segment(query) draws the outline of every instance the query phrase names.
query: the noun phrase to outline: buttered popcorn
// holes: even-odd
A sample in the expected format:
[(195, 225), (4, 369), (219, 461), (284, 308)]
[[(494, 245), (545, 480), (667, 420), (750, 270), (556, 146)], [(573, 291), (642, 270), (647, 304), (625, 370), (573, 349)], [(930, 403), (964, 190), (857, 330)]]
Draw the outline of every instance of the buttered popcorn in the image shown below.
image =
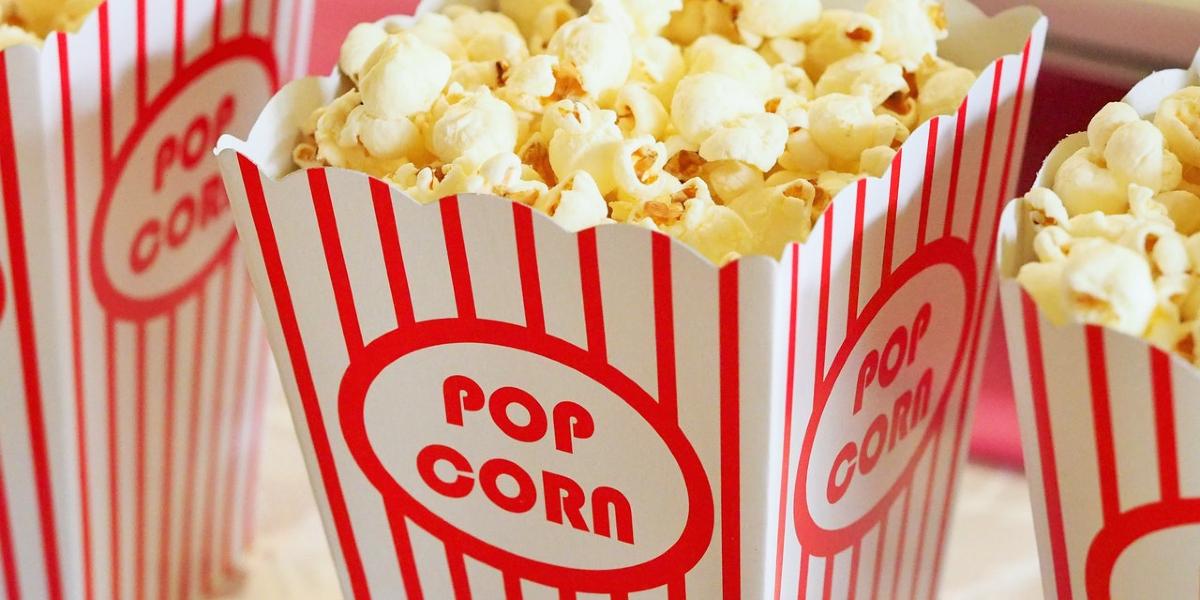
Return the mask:
[(1071, 320), (1108, 327), (1146, 340), (1165, 350), (1175, 352), (1200, 366), (1200, 195), (1200, 86), (1177, 92), (1165, 100), (1152, 120), (1145, 120), (1127, 103), (1110, 103), (1093, 118), (1087, 130), (1088, 144), (1066, 159), (1056, 171), (1051, 188), (1035, 188), (1023, 200), (1033, 233), (1033, 249), (1037, 260), (1023, 266), (1017, 278), (1051, 320), (1059, 324)]
[(0, 0), (0, 50), (19, 44), (38, 44), (42, 38), (55, 31), (73, 31), (78, 28), (86, 17), (103, 0)]
[[(356, 169), (393, 182), (421, 203), (464, 192), (499, 195), (541, 210), (570, 231), (618, 221), (673, 235), (718, 264), (749, 253), (778, 256), (789, 243), (804, 241), (833, 196), (862, 176), (881, 176), (910, 132), (927, 118), (956, 111), (976, 75), (937, 56), (937, 43), (947, 35), (940, 4), (929, 0), (871, 0), (863, 12), (824, 10), (819, 0), (597, 0), (582, 14), (566, 0), (499, 0), (497, 13), (460, 4), (418, 18), (408, 26), (362, 24), (350, 31), (338, 62), (348, 87), (343, 95), (311, 116), (293, 155), (300, 167), (331, 166)], [(1130, 162), (1131, 175), (1160, 189), (1171, 182), (1171, 167)], [(1153, 141), (1136, 131), (1127, 144), (1130, 153)]]

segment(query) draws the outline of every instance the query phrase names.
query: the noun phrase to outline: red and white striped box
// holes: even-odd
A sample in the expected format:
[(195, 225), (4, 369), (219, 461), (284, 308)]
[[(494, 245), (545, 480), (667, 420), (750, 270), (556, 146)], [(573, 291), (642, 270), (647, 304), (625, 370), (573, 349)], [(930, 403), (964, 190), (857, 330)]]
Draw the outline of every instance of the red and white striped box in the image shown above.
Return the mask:
[[(1142, 340), (1094, 326), (1051, 324), (1014, 279), (1020, 266), (1033, 259), (1029, 223), (1020, 201), (1010, 204), (1002, 218), (998, 257), (1004, 314), (1022, 431), (1026, 470), (1029, 476), (1046, 597), (1065, 599), (1152, 598), (1194, 598), (1200, 594), (1200, 371), (1181, 358), (1163, 353)], [(1162, 99), (1185, 86), (1200, 84), (1200, 54), (1193, 69), (1158, 72), (1140, 83), (1125, 99), (1146, 117), (1155, 114)], [(1086, 134), (1076, 134), (1063, 142), (1050, 154), (1037, 185), (1049, 186), (1059, 166), (1071, 153), (1087, 145)]]
[(270, 359), (211, 147), (224, 130), (246, 131), (273, 93), (305, 65), (312, 0), (111, 0), (96, 9), (78, 33), (51, 35), (42, 48), (19, 46), (0, 52), (0, 416), (0, 599), (183, 598), (234, 578), (252, 533), (258, 426)]
[(297, 81), (273, 99), (246, 142), (225, 138), (220, 155), (230, 200), (348, 598), (773, 598), (801, 596), (931, 598), (980, 369), (979, 341), (986, 337), (993, 297), (994, 225), (1016, 177), (1046, 28), (1039, 12), (1025, 9), (988, 20), (966, 2), (948, 2), (954, 37), (944, 46), (951, 57), (982, 72), (959, 114), (938, 119), (914, 132), (885, 178), (864, 180), (839, 196), (806, 245), (790, 247), (781, 259), (747, 258), (718, 269), (675, 240), (634, 226), (608, 226), (573, 234), (520, 205), (496, 197), (460, 196), (422, 207), (380, 181), (338, 168), (292, 171), (290, 150), (302, 121), (338, 93), (338, 77)]

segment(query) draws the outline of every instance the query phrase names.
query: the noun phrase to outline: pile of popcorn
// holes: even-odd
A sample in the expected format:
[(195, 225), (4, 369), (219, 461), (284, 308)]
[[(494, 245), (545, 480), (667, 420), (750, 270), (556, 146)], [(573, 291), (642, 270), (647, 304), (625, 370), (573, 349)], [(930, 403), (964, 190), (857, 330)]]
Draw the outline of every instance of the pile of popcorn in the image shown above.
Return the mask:
[(0, 0), (0, 50), (20, 44), (29, 44), (38, 45), (44, 37), (55, 31), (75, 31), (91, 11), (104, 0)]
[(932, 0), (870, 0), (863, 11), (823, 10), (819, 0), (595, 0), (583, 16), (565, 0), (499, 0), (499, 13), (458, 5), (421, 16), (410, 26), (363, 24), (352, 30), (342, 47), (339, 64), (348, 91), (312, 115), (293, 154), (298, 167), (332, 166), (359, 170), (392, 182), (422, 203), (461, 193), (491, 193), (537, 208), (571, 231), (612, 222), (630, 223), (673, 235), (719, 264), (749, 253), (778, 256), (789, 242), (803, 241), (833, 196), (860, 177), (882, 175), (911, 131), (932, 116), (955, 112), (977, 75), (938, 57), (938, 42), (948, 35), (941, 4)]
[(1177, 353), (1200, 366), (1200, 162), (1200, 87), (1189, 87), (1163, 100), (1152, 122), (1144, 119), (1127, 103), (1111, 103), (1092, 119), (1087, 132), (1088, 144), (1067, 159), (1054, 176), (1053, 189), (1035, 188), (1023, 199), (1034, 230), (1033, 246), (1038, 260), (1023, 266), (1017, 278), (1051, 320), (1057, 323), (1073, 320), (1107, 327), (1145, 339), (1160, 348)]

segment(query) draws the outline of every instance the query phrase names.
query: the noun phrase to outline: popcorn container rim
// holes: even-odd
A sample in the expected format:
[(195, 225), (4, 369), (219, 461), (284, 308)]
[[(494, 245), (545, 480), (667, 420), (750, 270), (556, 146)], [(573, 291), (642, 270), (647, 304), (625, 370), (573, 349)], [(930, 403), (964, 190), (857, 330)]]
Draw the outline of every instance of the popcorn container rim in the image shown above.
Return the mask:
[[(960, 63), (978, 72), (972, 91), (989, 83), (984, 75), (1003, 59), (1018, 58), (1035, 35), (1040, 24), (1049, 22), (1040, 9), (1030, 5), (1013, 7), (989, 17), (970, 0), (941, 0), (951, 21), (950, 38), (942, 43), (957, 45), (966, 41), (959, 38), (968, 37), (956, 28), (963, 20), (975, 25), (1011, 32), (994, 45), (1005, 49), (998, 54), (993, 52), (980, 67), (978, 55)], [(317, 87), (325, 96), (332, 98), (344, 91), (345, 82), (336, 64), (331, 74), (324, 76), (310, 76), (292, 81), (282, 87), (264, 108), (251, 131), (244, 140), (232, 135), (222, 135), (213, 152), (218, 156), (230, 151), (244, 155), (261, 168), (266, 176), (278, 183), (294, 178), (305, 178), (308, 172), (322, 168), (296, 168), (292, 163), (268, 165), (259, 164), (260, 158), (249, 155), (249, 148), (261, 147), (272, 113), (293, 110), (294, 97), (307, 88)], [(724, 268), (736, 263), (765, 262), (782, 269), (782, 259), (791, 249), (802, 250), (808, 242), (791, 242), (779, 257), (756, 254), (742, 256), (724, 265), (717, 265), (690, 246), (665, 233), (654, 232), (655, 236), (669, 237), (672, 245), (683, 248), (696, 259), (716, 268)], [(849, 203), (858, 193), (856, 189), (864, 180), (879, 182), (891, 180), (896, 165), (895, 160), (880, 177), (866, 176), (857, 178), (830, 201), (831, 206)], [(439, 10), (442, 6), (455, 4), (454, 0), (420, 0), (413, 15), (395, 15), (382, 18), (377, 22), (407, 24), (420, 15)], [(919, 133), (927, 133), (935, 121), (941, 123), (962, 117), (961, 109), (954, 114), (935, 116), (913, 130), (910, 138), (920, 138)], [(846, 8), (860, 6), (864, 0), (826, 0), (827, 8)], [(418, 204), (394, 184), (383, 179), (363, 174), (388, 186), (409, 202)], [(604, 228), (639, 228), (629, 223), (609, 223), (586, 228), (583, 232)], [(311, 111), (289, 115), (297, 126)], [(813, 225), (812, 231), (820, 229), (828, 215), (822, 214)], [(328, 171), (355, 172), (346, 168), (326, 167)], [(436, 208), (444, 199), (440, 199), (427, 205)], [(900, 147), (901, 154), (907, 146), (907, 142)], [(540, 217), (549, 220), (545, 215), (533, 211)], [(484, 196), (488, 195), (466, 194), (465, 196)]]
[[(999, 223), (997, 262), (998, 274), (1006, 285), (1016, 285), (1016, 277), (1021, 267), (1033, 259), (1032, 233), (1026, 223), (1022, 197), (1017, 197), (1006, 204)], [(1120, 101), (1132, 105), (1143, 118), (1151, 117), (1157, 112), (1160, 102), (1171, 94), (1185, 87), (1200, 85), (1200, 50), (1189, 68), (1157, 71), (1140, 80)], [(1059, 142), (1047, 155), (1032, 186), (1052, 187), (1057, 168), (1075, 152), (1087, 146), (1087, 132), (1073, 133)], [(1200, 373), (1200, 368), (1174, 353), (1169, 353), (1171, 362), (1180, 367)], [(1064, 330), (1082, 326), (1075, 322), (1056, 324), (1046, 323), (1057, 330)], [(1108, 331), (1109, 334), (1143, 342), (1139, 337), (1117, 331)], [(1044, 314), (1041, 308), (1034, 302), (1038, 315)], [(1020, 294), (1028, 298), (1028, 292), (1021, 288)]]

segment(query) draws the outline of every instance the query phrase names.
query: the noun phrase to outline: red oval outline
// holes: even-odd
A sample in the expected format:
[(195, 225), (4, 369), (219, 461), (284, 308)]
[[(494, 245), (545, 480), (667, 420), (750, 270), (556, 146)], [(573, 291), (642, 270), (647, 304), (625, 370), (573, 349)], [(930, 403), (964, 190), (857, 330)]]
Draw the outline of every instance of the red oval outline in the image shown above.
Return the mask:
[(89, 265), (92, 275), (93, 287), (99, 301), (112, 316), (134, 319), (143, 319), (167, 312), (198, 290), (222, 262), (229, 257), (236, 242), (236, 230), (231, 223), (228, 237), (217, 249), (210, 260), (189, 279), (183, 281), (173, 289), (148, 300), (135, 299), (124, 294), (113, 284), (104, 265), (103, 254), (104, 227), (107, 223), (117, 186), (128, 168), (131, 156), (153, 125), (157, 124), (163, 112), (200, 77), (224, 63), (239, 59), (249, 59), (257, 61), (270, 78), (270, 90), (277, 90), (279, 86), (278, 68), (270, 45), (265, 41), (253, 38), (243, 37), (216, 47), (189, 65), (169, 83), (146, 109), (145, 117), (139, 120), (112, 162), (114, 176), (104, 182), (93, 223), (89, 252)]
[[(953, 238), (944, 238), (927, 244), (892, 273), (889, 280), (899, 282), (887, 290), (880, 290), (868, 303), (855, 323), (857, 325), (840, 348), (828, 374), (817, 386), (812, 415), (803, 443), (793, 496), (796, 533), (803, 546), (814, 555), (831, 556), (853, 545), (882, 518), (901, 490), (903, 484), (912, 478), (917, 462), (923, 455), (933, 435), (942, 425), (950, 395), (962, 366), (972, 317), (977, 309), (975, 288), (976, 266), (970, 259), (973, 254), (966, 242)], [(806, 485), (814, 440), (834, 385), (851, 355), (874, 320), (893, 297), (908, 286), (914, 278), (928, 269), (940, 265), (947, 265), (955, 269), (962, 279), (964, 291), (964, 322), (955, 361), (928, 427), (905, 467), (888, 490), (874, 507), (852, 523), (839, 529), (828, 530), (817, 525), (808, 508)]]
[[(348, 448), (365, 475), (380, 492), (389, 508), (397, 504), (419, 525), (448, 544), (457, 544), (466, 553), (490, 565), (504, 565), (507, 570), (516, 570), (522, 578), (552, 586), (584, 592), (604, 593), (624, 589), (631, 591), (658, 587), (689, 571), (699, 562), (711, 544), (714, 528), (714, 505), (709, 480), (696, 452), (677, 423), (665, 421), (658, 412), (658, 404), (631, 379), (595, 355), (566, 342), (513, 324), (483, 320), (448, 319), (422, 322), (391, 333), (370, 344), (352, 363), (343, 377), (339, 393), (339, 418)], [(660, 556), (636, 565), (614, 569), (592, 570), (554, 565), (524, 557), (500, 548), (455, 527), (419, 503), (392, 477), (370, 446), (365, 425), (365, 400), (371, 385), (386, 368), (410, 353), (434, 347), (466, 343), (486, 344), (538, 355), (574, 370), (604, 386), (636, 411), (659, 435), (680, 468), (689, 500), (687, 520), (678, 540)]]
[(1110, 600), (1112, 571), (1123, 552), (1139, 540), (1149, 535), (1177, 527), (1200, 525), (1200, 499), (1175, 499), (1169, 501), (1146, 505), (1131, 510), (1123, 514), (1114, 522), (1100, 531), (1093, 539), (1088, 551), (1085, 570), (1087, 597), (1096, 600)]

